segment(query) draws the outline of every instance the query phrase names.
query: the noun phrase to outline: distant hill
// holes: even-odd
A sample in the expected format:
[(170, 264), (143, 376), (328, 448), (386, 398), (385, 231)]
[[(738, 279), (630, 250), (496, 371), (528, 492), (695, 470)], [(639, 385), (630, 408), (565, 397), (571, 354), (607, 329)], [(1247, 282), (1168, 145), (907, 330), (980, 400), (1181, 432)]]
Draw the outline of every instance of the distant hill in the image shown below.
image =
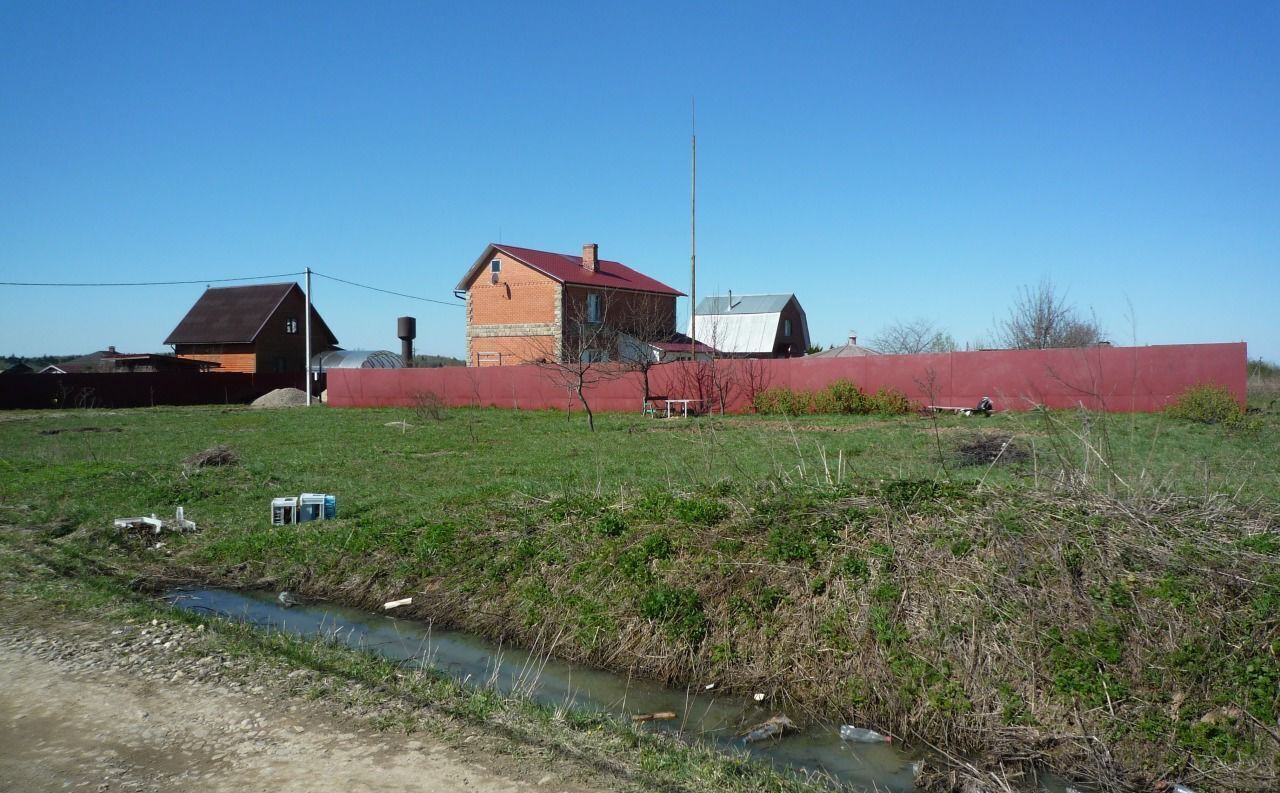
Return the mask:
[(439, 355), (415, 355), (413, 359), (413, 368), (435, 368), (459, 366), (464, 366), (466, 365), (464, 360), (452, 357)]

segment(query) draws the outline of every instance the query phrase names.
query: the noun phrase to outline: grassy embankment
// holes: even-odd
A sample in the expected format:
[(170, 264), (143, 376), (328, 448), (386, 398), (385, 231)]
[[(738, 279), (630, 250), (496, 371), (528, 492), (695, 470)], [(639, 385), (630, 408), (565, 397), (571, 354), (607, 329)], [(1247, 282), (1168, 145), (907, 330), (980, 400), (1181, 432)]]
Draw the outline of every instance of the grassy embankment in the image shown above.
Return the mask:
[[(1267, 788), (1279, 774), (1280, 536), (1276, 534), (1280, 424), (1263, 414), (1248, 431), (1178, 422), (1158, 416), (1036, 415), (944, 420), (808, 417), (793, 421), (741, 418), (671, 423), (608, 415), (594, 436), (556, 414), (455, 410), (442, 421), (422, 420), (405, 411), (209, 409), (9, 414), (0, 421), (0, 520), (41, 529), (42, 542), (101, 560), (126, 575), (182, 573), (242, 586), (265, 582), (366, 606), (413, 594), (415, 614), (526, 643), (553, 637), (556, 655), (669, 679), (767, 693), (782, 711), (856, 721), (1007, 764), (1030, 758), (1097, 781), (1135, 787), (1160, 779), (1187, 778), (1199, 788)], [(180, 503), (203, 530), (153, 551), (106, 528), (111, 517), (170, 509)], [(305, 490), (338, 493), (339, 520), (284, 528), (267, 526), (269, 497)], [(215, 443), (228, 443), (241, 457), (236, 466), (188, 471), (180, 460)], [(1014, 440), (996, 465), (964, 465), (1002, 444)], [(406, 417), (415, 427), (385, 426)]]

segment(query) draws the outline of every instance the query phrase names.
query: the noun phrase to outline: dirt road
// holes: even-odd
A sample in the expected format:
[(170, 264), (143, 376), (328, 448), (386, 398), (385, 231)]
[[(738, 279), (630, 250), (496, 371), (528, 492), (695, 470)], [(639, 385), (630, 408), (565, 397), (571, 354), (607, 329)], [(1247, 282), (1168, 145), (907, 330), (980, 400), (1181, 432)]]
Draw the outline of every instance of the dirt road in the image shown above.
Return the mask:
[(459, 734), (450, 738), (376, 730), (301, 696), (281, 695), (250, 683), (229, 685), (222, 675), (207, 670), (230, 665), (219, 660), (184, 671), (182, 664), (137, 663), (137, 652), (121, 649), (120, 633), (142, 633), (132, 645), (156, 654), (181, 640), (140, 625), (108, 636), (41, 636), (11, 626), (0, 633), (0, 791), (308, 791), (342, 793), (365, 791), (415, 791), (468, 792), (563, 791), (573, 793), (606, 789), (612, 785), (554, 757), (509, 746), (496, 747), (492, 736)]

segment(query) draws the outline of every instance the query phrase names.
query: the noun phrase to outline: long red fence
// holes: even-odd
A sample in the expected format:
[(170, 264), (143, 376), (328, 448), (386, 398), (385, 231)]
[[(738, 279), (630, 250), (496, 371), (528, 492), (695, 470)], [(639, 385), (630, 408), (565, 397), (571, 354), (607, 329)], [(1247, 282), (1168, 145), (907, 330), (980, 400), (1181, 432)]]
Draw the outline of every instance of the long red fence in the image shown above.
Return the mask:
[[(1126, 412), (1160, 410), (1185, 389), (1205, 382), (1223, 385), (1245, 404), (1247, 351), (1244, 343), (1131, 347), (1103, 347), (1018, 351), (1012, 350), (847, 358), (807, 358), (668, 363), (650, 369), (650, 393), (670, 398), (699, 400), (694, 407), (732, 412), (750, 410), (752, 396), (765, 388), (818, 389), (837, 379), (849, 379), (868, 392), (884, 387), (896, 388), (921, 405), (974, 406), (982, 396), (990, 396), (998, 410), (1024, 410), (1040, 404), (1057, 409), (1082, 405), (1091, 409)], [(342, 407), (411, 406), (430, 394), (451, 406), (490, 406), (525, 409), (563, 409), (573, 398), (563, 375), (553, 369), (528, 365), (504, 367), (379, 370), (334, 369), (329, 372), (328, 404)], [(639, 411), (644, 392), (639, 372), (617, 372), (587, 387), (588, 399), (595, 411)]]

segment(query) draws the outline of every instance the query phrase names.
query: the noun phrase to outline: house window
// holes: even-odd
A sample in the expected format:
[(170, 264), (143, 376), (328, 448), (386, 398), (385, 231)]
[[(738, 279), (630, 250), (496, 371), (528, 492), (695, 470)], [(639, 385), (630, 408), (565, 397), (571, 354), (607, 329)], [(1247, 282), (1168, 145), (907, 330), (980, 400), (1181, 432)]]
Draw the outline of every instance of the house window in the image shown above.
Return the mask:
[(493, 274), (497, 274), (501, 272), (501, 261), (498, 259), (493, 259), (490, 264), (490, 272)]
[(298, 331), (298, 320), (295, 318), (289, 318), (285, 320), (285, 332), (288, 334), (296, 334)]
[(604, 363), (609, 361), (609, 357), (607, 352), (603, 350), (586, 349), (582, 353), (582, 363)]
[(602, 318), (603, 312), (601, 295), (597, 293), (590, 293), (587, 297), (587, 323), (598, 324), (602, 322)]
[(789, 338), (792, 334), (792, 324), (790, 319), (783, 319), (783, 337)]

